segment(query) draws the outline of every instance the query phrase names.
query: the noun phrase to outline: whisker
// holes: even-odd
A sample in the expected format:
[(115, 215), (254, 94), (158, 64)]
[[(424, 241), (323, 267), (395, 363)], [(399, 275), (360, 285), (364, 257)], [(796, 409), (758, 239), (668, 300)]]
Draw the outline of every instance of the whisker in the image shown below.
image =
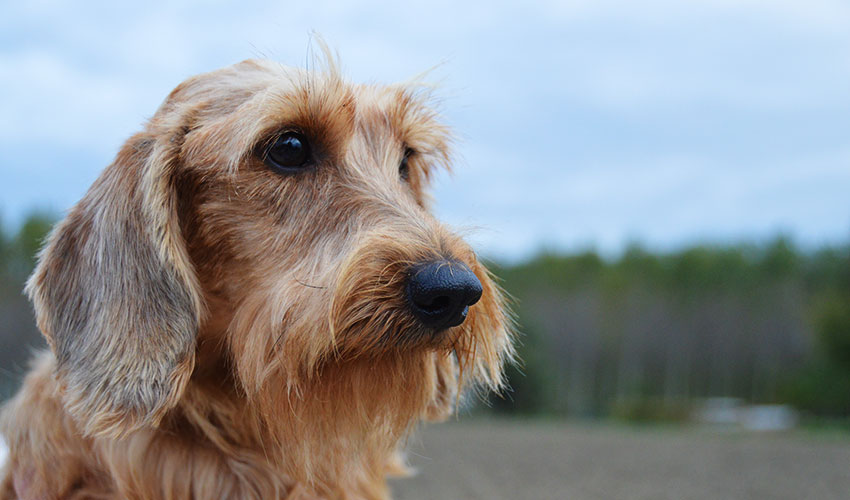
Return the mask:
[(328, 287), (321, 286), (311, 285), (300, 280), (296, 279), (295, 281), (299, 284), (306, 287), (316, 289), (325, 289)]

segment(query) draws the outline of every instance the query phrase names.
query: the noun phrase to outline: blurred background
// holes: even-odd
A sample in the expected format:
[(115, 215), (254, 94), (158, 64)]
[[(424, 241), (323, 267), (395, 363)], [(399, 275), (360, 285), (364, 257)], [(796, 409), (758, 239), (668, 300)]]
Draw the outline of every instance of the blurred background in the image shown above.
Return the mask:
[(461, 421), (425, 432), (411, 457), (422, 474), (394, 487), (399, 498), (837, 498), (850, 496), (850, 207), (850, 5), (842, 0), (778, 1), (763, 0), (492, 2), (411, 4), (344, 0), (300, 3), (148, 2), (126, 6), (113, 2), (2, 2), (0, 17), (0, 399), (14, 393), (33, 348), (43, 345), (21, 289), (46, 230), (80, 197), (128, 136), (138, 130), (172, 88), (189, 76), (257, 56), (301, 67), (310, 59), (310, 33), (319, 32), (339, 53), (344, 71), (353, 81), (396, 82), (430, 69), (428, 79), (438, 84), (443, 116), (459, 135), (456, 174), (438, 177), (434, 204), (439, 217), (461, 230), (488, 261), (513, 299), (519, 325), (522, 363), (510, 369), (510, 392), (466, 405)]

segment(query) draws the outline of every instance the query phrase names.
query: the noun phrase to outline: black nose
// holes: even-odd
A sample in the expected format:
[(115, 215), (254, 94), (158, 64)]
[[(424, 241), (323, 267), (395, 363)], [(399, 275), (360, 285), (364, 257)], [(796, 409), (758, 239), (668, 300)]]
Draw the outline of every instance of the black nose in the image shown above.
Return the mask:
[(413, 314), (427, 327), (440, 330), (459, 325), (465, 320), (469, 307), (477, 302), (482, 294), (482, 285), (474, 273), (465, 264), (449, 261), (435, 261), (413, 267), (407, 286), (408, 301)]

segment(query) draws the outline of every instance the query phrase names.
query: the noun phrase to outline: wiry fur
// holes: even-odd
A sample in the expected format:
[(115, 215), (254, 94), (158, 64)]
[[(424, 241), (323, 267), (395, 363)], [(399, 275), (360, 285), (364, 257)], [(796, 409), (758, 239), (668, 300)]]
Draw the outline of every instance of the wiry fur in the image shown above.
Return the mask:
[[(40, 355), (21, 391), (4, 409), (1, 426), (12, 451), (0, 488), (1, 499), (110, 498), (147, 499), (212, 498), (388, 498), (384, 475), (403, 470), (397, 454), (417, 421), (447, 417), (464, 386), (501, 387), (503, 363), (512, 356), (509, 326), (500, 292), (467, 244), (429, 215), (426, 190), (434, 168), (448, 165), (450, 136), (417, 86), (368, 86), (345, 83), (332, 62), (324, 71), (306, 72), (263, 61), (250, 61), (189, 79), (173, 91), (142, 132), (132, 136), (89, 191), (52, 232), (27, 288), (51, 351)], [(438, 258), (463, 261), (481, 280), (484, 293), (463, 324), (438, 334), (419, 325), (405, 304), (404, 283), (411, 266)], [(295, 128), (310, 138), (318, 165), (296, 175), (278, 175), (262, 163), (262, 151), (278, 133)], [(407, 147), (412, 151), (408, 181), (399, 178), (398, 166)]]

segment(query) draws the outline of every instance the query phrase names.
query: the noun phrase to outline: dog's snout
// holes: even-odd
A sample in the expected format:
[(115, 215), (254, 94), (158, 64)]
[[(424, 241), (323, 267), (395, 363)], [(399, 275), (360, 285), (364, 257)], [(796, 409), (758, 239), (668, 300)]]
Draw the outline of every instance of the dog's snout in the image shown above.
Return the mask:
[(452, 261), (436, 261), (417, 265), (412, 270), (407, 285), (408, 302), (413, 314), (427, 327), (440, 330), (459, 325), (465, 320), (470, 306), (478, 302), (482, 294), (482, 284), (473, 272), (464, 264)]

